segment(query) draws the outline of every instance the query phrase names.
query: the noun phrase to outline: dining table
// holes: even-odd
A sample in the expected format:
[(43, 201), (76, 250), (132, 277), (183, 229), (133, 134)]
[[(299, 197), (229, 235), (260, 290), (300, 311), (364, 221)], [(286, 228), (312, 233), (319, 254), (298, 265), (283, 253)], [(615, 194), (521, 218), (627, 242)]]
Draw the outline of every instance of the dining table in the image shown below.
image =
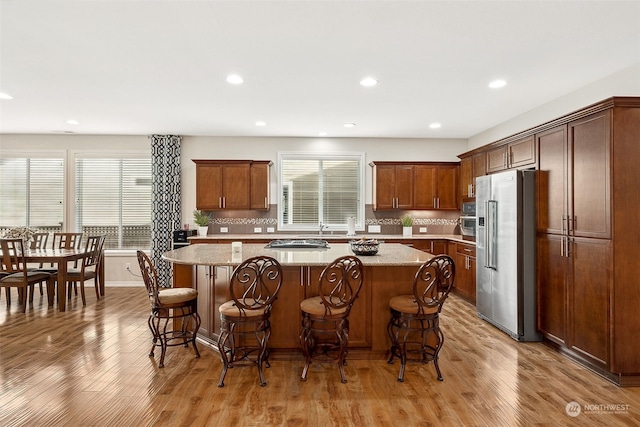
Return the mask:
[[(24, 253), (26, 263), (39, 263), (43, 264), (48, 263), (56, 264), (57, 268), (57, 299), (59, 311), (66, 311), (66, 291), (68, 264), (72, 262), (80, 261), (87, 257), (91, 252), (83, 248), (77, 249), (56, 249), (46, 248), (44, 249), (27, 249)], [(97, 272), (98, 276), (99, 290), (101, 295), (104, 295), (104, 277), (102, 268), (103, 262), (102, 256), (98, 266), (98, 268), (102, 270)]]

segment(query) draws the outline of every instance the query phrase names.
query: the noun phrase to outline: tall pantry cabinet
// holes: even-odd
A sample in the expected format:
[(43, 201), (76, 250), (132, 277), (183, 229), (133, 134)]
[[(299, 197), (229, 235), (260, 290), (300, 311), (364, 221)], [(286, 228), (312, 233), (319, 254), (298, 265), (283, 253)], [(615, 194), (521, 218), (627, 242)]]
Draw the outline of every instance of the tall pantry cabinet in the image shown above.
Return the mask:
[(640, 342), (636, 338), (640, 328), (640, 284), (636, 249), (640, 236), (640, 199), (637, 187), (640, 182), (640, 168), (636, 165), (640, 154), (640, 98), (624, 98), (616, 97), (604, 101), (539, 127), (535, 135), (538, 151), (537, 250), (538, 327), (545, 337), (566, 353), (620, 385), (640, 385)]

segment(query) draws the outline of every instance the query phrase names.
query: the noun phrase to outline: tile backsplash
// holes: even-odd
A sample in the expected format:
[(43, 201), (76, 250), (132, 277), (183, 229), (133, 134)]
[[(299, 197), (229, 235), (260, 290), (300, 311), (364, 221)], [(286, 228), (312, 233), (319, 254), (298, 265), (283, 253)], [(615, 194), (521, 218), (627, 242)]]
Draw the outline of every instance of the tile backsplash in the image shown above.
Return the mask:
[[(459, 211), (373, 211), (371, 205), (366, 205), (365, 210), (365, 226), (374, 225), (380, 225), (380, 234), (402, 234), (402, 226), (399, 218), (406, 213), (414, 217), (413, 234), (419, 234), (420, 228), (427, 228), (426, 234), (459, 234)], [(275, 232), (283, 233), (277, 230), (277, 206), (272, 205), (270, 211), (216, 211), (208, 212), (211, 216), (209, 227), (209, 233), (218, 234), (221, 227), (226, 228), (228, 234), (255, 234), (259, 227), (262, 233), (266, 233), (268, 228), (273, 228)], [(363, 234), (367, 231), (361, 231), (357, 234)], [(292, 232), (292, 234), (300, 234), (300, 232)]]

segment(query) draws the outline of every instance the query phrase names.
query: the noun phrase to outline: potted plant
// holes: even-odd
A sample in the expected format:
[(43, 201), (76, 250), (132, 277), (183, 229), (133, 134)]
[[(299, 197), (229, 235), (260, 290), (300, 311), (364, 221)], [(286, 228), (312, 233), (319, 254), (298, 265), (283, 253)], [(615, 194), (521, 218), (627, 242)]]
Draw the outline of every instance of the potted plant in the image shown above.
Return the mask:
[(208, 232), (208, 224), (210, 219), (209, 215), (205, 214), (200, 210), (194, 210), (193, 214), (195, 223), (198, 227), (198, 236), (206, 236)]
[(413, 218), (410, 216), (405, 214), (400, 218), (403, 228), (403, 236), (406, 237), (411, 237), (412, 235)]

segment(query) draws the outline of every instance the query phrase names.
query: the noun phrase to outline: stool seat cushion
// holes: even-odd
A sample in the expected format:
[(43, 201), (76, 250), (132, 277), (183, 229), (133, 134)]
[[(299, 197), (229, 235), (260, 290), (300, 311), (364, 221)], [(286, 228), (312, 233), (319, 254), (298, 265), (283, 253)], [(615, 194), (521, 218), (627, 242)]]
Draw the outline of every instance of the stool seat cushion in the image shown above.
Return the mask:
[[(300, 303), (300, 307), (302, 311), (311, 315), (320, 316), (325, 315), (325, 311), (328, 315), (337, 315), (341, 314), (346, 313), (348, 307), (346, 306), (339, 308), (333, 308), (329, 307), (325, 310), (325, 305), (322, 304), (322, 299), (319, 295), (315, 297), (307, 298)], [(339, 301), (336, 297), (336, 303)]]
[[(219, 309), (220, 314), (227, 316), (234, 317), (256, 317), (263, 316), (266, 311), (266, 306), (254, 309), (246, 309), (242, 311), (235, 305), (235, 301), (231, 300), (221, 305)], [(264, 305), (264, 302), (257, 300), (255, 305)], [(249, 303), (249, 300), (245, 300), (245, 303)]]
[[(164, 289), (160, 289), (158, 293), (158, 298), (160, 303), (164, 305), (177, 304), (197, 299), (198, 291), (192, 288), (168, 288)], [(151, 298), (151, 299), (153, 303), (153, 299)]]
[[(419, 313), (419, 306), (415, 300), (414, 295), (402, 295), (391, 298), (389, 305), (391, 309), (403, 313), (418, 315)], [(433, 314), (438, 312), (438, 305), (434, 303), (434, 307), (424, 307), (424, 314)]]

